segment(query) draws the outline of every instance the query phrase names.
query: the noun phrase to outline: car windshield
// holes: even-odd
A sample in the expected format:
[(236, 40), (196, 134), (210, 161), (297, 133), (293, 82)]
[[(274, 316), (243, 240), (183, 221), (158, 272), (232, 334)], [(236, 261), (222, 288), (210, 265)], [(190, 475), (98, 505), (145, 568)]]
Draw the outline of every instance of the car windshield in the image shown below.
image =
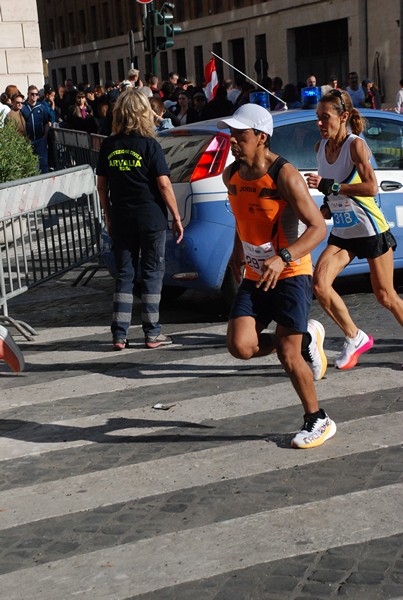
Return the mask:
[(189, 182), (196, 166), (214, 136), (210, 133), (199, 133), (192, 135), (185, 133), (183, 135), (177, 134), (173, 135), (159, 136), (158, 140), (162, 148), (169, 168), (171, 172), (171, 179), (172, 183), (178, 183)]
[(317, 169), (317, 164), (314, 146), (320, 139), (320, 134), (315, 120), (306, 121), (305, 121), (275, 127), (273, 137), (271, 141), (271, 148), (274, 153), (282, 156), (285, 158), (298, 169), (302, 170), (309, 169), (313, 170)]

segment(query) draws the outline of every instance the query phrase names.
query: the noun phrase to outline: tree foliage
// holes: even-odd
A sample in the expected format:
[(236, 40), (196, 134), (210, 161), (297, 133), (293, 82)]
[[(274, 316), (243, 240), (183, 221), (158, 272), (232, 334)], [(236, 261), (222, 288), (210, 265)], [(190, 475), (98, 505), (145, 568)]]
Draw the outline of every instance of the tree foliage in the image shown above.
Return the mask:
[(39, 174), (38, 161), (38, 157), (33, 153), (31, 145), (24, 137), (18, 134), (16, 126), (12, 121), (6, 120), (3, 127), (0, 127), (0, 183), (8, 182), (28, 177)]

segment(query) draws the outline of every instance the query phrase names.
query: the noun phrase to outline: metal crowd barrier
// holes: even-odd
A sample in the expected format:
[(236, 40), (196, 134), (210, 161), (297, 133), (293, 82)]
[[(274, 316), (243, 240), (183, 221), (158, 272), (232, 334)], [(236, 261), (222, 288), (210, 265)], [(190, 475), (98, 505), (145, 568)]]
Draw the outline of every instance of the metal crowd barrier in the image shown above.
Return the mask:
[(101, 210), (95, 184), (94, 172), (92, 166), (81, 166), (21, 180), (0, 184), (0, 322), (13, 324), (28, 340), (37, 333), (28, 324), (11, 317), (8, 312), (8, 301), (30, 288), (98, 257), (100, 252)]
[(52, 127), (49, 131), (48, 139), (49, 159), (50, 165), (56, 170), (60, 170), (80, 165), (91, 165), (94, 170), (97, 164), (98, 155), (101, 143), (105, 136), (57, 127)]

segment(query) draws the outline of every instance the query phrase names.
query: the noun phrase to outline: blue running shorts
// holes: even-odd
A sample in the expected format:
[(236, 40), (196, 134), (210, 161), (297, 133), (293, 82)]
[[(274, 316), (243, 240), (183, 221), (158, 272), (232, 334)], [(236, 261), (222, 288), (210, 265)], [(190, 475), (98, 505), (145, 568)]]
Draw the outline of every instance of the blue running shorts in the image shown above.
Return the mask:
[(229, 320), (244, 316), (252, 316), (265, 330), (272, 321), (293, 331), (303, 333), (307, 333), (307, 323), (312, 303), (312, 277), (308, 275), (300, 275), (278, 280), (276, 287), (265, 292), (260, 288), (256, 288), (256, 281), (245, 279), (240, 286), (229, 315)]

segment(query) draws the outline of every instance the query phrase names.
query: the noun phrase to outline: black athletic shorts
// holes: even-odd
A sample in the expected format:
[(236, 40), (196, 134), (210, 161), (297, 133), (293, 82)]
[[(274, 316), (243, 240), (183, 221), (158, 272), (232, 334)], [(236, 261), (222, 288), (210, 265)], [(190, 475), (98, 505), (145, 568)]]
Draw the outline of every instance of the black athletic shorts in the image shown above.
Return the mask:
[(372, 259), (380, 256), (386, 253), (391, 247), (394, 252), (397, 245), (397, 243), (393, 235), (389, 229), (386, 232), (372, 236), (360, 238), (344, 239), (331, 234), (328, 239), (328, 245), (333, 245), (341, 249), (347, 250), (355, 255), (358, 259)]

